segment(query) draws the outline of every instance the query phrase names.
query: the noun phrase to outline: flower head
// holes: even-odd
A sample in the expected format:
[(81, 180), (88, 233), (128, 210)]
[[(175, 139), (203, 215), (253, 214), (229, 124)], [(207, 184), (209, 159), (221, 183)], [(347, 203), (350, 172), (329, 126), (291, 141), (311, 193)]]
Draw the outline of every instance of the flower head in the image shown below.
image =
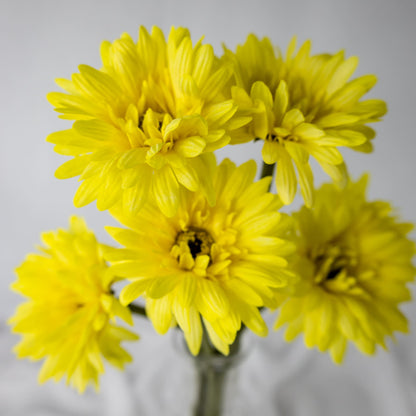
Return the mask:
[(122, 290), (120, 297), (122, 303), (127, 304), (143, 294), (146, 300), (146, 311), (158, 333), (164, 334), (176, 321), (183, 331), (190, 350), (193, 354), (197, 354), (200, 348), (203, 330), (201, 318), (214, 346), (224, 354), (228, 354), (229, 346), (233, 341), (242, 323), (258, 335), (266, 336), (267, 328), (259, 312), (259, 307), (274, 306), (274, 294), (293, 280), (293, 273), (288, 270), (286, 257), (294, 251), (294, 245), (284, 238), (291, 224), (288, 217), (278, 212), (280, 204), (276, 196), (267, 192), (271, 177), (252, 183), (257, 169), (255, 162), (250, 161), (238, 167), (228, 160), (223, 161), (217, 168), (213, 158), (207, 168), (207, 175), (213, 178), (216, 206), (210, 206), (200, 192), (184, 194), (177, 214), (170, 218), (161, 215), (155, 206), (150, 204), (145, 207), (135, 216), (129, 216), (120, 211), (110, 211), (129, 229), (107, 228), (112, 236), (127, 248), (110, 250), (106, 255), (112, 263), (112, 273), (130, 279), (131, 283)]
[(174, 215), (179, 204), (180, 192), (185, 189), (192, 191), (200, 189), (205, 193), (210, 203), (214, 203), (212, 189), (205, 187), (202, 153), (213, 151), (227, 144), (230, 139), (228, 132), (246, 122), (247, 118), (232, 118), (237, 109), (228, 95), (228, 83), (232, 73), (230, 68), (215, 57), (212, 46), (199, 42), (193, 46), (188, 30), (181, 28), (172, 28), (167, 41), (159, 28), (155, 27), (150, 34), (141, 26), (137, 43), (126, 34), (114, 42), (103, 42), (101, 49), (103, 67), (99, 70), (86, 65), (80, 65), (78, 74), (73, 75), (71, 80), (58, 79), (57, 83), (68, 93), (50, 93), (47, 97), (64, 119), (76, 120), (71, 129), (57, 132), (50, 135), (47, 140), (56, 144), (55, 150), (59, 153), (74, 157), (59, 168), (56, 173), (57, 178), (67, 178), (79, 175), (82, 182), (74, 198), (75, 205), (79, 207), (96, 200), (99, 210), (111, 208), (116, 202), (122, 200), (125, 208), (133, 212), (139, 211), (149, 195), (153, 196), (160, 209), (168, 216)]
[(286, 339), (291, 340), (303, 331), (307, 347), (317, 346), (321, 351), (329, 351), (334, 361), (338, 363), (342, 361), (347, 341), (352, 341), (363, 353), (374, 354), (377, 343), (385, 348), (385, 336), (393, 336), (394, 331), (407, 332), (407, 321), (397, 306), (402, 302), (410, 300), (410, 293), (405, 284), (414, 280), (415, 270), (411, 262), (415, 252), (415, 244), (406, 236), (412, 228), (411, 224), (401, 223), (392, 215), (390, 204), (381, 201), (367, 202), (365, 196), (366, 176), (356, 183), (350, 183), (344, 191), (332, 185), (325, 185), (317, 191), (315, 206), (311, 209), (303, 207), (295, 216), (299, 259), (297, 265), (300, 279), (292, 293), (280, 297), (282, 303), (276, 327), (287, 324)]
[(237, 86), (233, 87), (233, 97), (240, 108), (239, 113), (245, 116), (252, 114), (252, 121), (234, 132), (232, 143), (240, 143), (255, 138), (265, 140), (262, 152), (264, 162), (268, 164), (277, 163), (276, 188), (283, 203), (288, 204), (292, 202), (297, 191), (298, 181), (306, 205), (311, 206), (313, 202), (313, 176), (309, 161), (310, 156), (317, 160), (323, 170), (337, 182), (346, 181), (346, 171), (342, 156), (337, 147), (344, 146), (363, 151), (371, 151), (370, 139), (376, 134), (367, 124), (378, 120), (386, 111), (385, 103), (381, 100), (371, 99), (361, 101), (362, 96), (370, 90), (376, 82), (375, 75), (366, 75), (349, 81), (358, 63), (358, 58), (352, 57), (345, 59), (343, 50), (334, 55), (310, 55), (310, 41), (305, 42), (296, 54), (296, 38), (292, 40), (285, 57), (276, 52), (267, 38), (260, 40), (254, 35), (249, 35), (245, 44), (238, 47), (235, 54), (226, 50), (225, 58), (234, 62)]
[(138, 336), (127, 330), (109, 322), (117, 316), (128, 323), (132, 324), (130, 311), (121, 305), (111, 292), (111, 285), (114, 279), (108, 271), (108, 267), (102, 257), (102, 247), (80, 217), (71, 217), (69, 230), (42, 233), (42, 239), (45, 246), (40, 248), (41, 253), (28, 255), (24, 262), (15, 270), (19, 279), (11, 286), (15, 291), (28, 298), (27, 302), (19, 306), (15, 314), (10, 320), (14, 332), (22, 334), (22, 341), (14, 348), (19, 358), (29, 358), (35, 360), (46, 358), (39, 376), (40, 383), (52, 378), (56, 381), (66, 376), (67, 382), (82, 392), (91, 381), (98, 387), (98, 375), (104, 371), (102, 356), (114, 365), (122, 368), (126, 362), (131, 361), (131, 356), (119, 345), (122, 340), (136, 340)]

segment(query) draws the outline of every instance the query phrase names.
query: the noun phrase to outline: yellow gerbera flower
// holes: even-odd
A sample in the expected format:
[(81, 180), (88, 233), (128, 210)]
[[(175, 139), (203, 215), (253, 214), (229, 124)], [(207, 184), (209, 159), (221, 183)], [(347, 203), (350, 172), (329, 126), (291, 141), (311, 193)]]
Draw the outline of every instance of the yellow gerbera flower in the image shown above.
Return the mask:
[(406, 235), (413, 228), (411, 224), (399, 223), (391, 212), (391, 206), (384, 201), (367, 202), (364, 195), (368, 178), (364, 177), (356, 183), (350, 183), (344, 191), (332, 185), (325, 185), (316, 193), (316, 202), (313, 209), (303, 208), (295, 215), (299, 260), (297, 265), (301, 279), (291, 295), (281, 297), (282, 304), (276, 326), (287, 324), (286, 339), (290, 341), (303, 331), (307, 347), (317, 346), (321, 351), (329, 350), (334, 361), (338, 363), (342, 361), (347, 341), (352, 341), (363, 353), (374, 354), (377, 343), (385, 348), (385, 336), (393, 336), (394, 331), (407, 332), (407, 320), (398, 308), (399, 303), (410, 300), (411, 295), (405, 284), (414, 280), (415, 269), (412, 265), (412, 258), (415, 253), (415, 245)]
[(371, 151), (371, 140), (376, 133), (366, 125), (377, 120), (387, 111), (384, 101), (373, 99), (360, 101), (361, 97), (371, 89), (377, 81), (375, 75), (366, 75), (349, 81), (358, 63), (358, 58), (352, 57), (345, 59), (343, 50), (334, 55), (310, 55), (311, 43), (306, 41), (295, 55), (296, 39), (292, 40), (285, 57), (276, 52), (268, 38), (260, 40), (254, 35), (249, 35), (245, 44), (238, 47), (236, 53), (226, 50), (225, 60), (230, 60), (234, 63), (237, 86), (233, 88), (233, 97), (239, 106), (240, 115), (253, 115), (252, 123), (233, 132), (233, 143), (240, 143), (256, 138), (264, 140), (262, 153), (264, 162), (268, 164), (277, 163), (276, 188), (284, 204), (291, 204), (296, 193), (298, 181), (306, 205), (311, 206), (313, 202), (313, 176), (309, 161), (309, 156), (315, 158), (325, 172), (338, 182), (346, 180), (346, 171), (342, 156), (337, 147), (342, 146), (352, 147), (356, 150)]
[(174, 217), (168, 218), (160, 214), (155, 206), (150, 204), (145, 207), (135, 216), (126, 216), (122, 211), (112, 212), (118, 220), (131, 229), (108, 228), (111, 236), (127, 248), (109, 250), (106, 257), (113, 262), (112, 273), (130, 279), (131, 283), (122, 290), (120, 297), (122, 303), (127, 304), (143, 294), (146, 300), (146, 311), (157, 332), (164, 335), (176, 320), (184, 334), (190, 350), (195, 356), (199, 352), (203, 330), (201, 318), (213, 345), (226, 356), (242, 323), (258, 335), (266, 336), (267, 328), (259, 312), (259, 306), (275, 306), (274, 294), (293, 278), (293, 273), (288, 270), (286, 256), (294, 251), (294, 245), (284, 238), (291, 222), (287, 216), (276, 211), (281, 206), (277, 196), (267, 192), (271, 178), (267, 177), (255, 183), (256, 163), (250, 161), (238, 167), (228, 160), (223, 161), (217, 168), (214, 157), (207, 167), (207, 175), (213, 178), (217, 204), (211, 208), (201, 192), (184, 194), (180, 208)]
[(104, 370), (102, 356), (115, 366), (123, 368), (124, 364), (131, 361), (131, 357), (120, 345), (121, 341), (139, 339), (135, 334), (123, 328), (109, 323), (117, 316), (132, 325), (131, 313), (112, 295), (111, 286), (114, 280), (102, 256), (102, 246), (98, 244), (92, 232), (88, 230), (83, 220), (72, 216), (69, 229), (42, 233), (42, 240), (46, 247), (40, 247), (41, 254), (30, 254), (16, 270), (18, 279), (11, 287), (17, 292), (30, 299), (17, 308), (15, 315), (9, 321), (13, 326), (13, 331), (23, 335), (21, 342), (14, 349), (19, 358), (29, 358), (35, 360), (46, 359), (39, 375), (39, 381), (43, 382), (50, 378), (57, 381), (66, 375), (67, 383), (83, 392), (91, 381), (98, 389), (98, 377)]
[(67, 178), (79, 175), (82, 182), (74, 198), (75, 206), (81, 207), (97, 199), (97, 209), (106, 210), (122, 199), (126, 208), (133, 212), (139, 211), (149, 195), (153, 196), (161, 210), (168, 216), (174, 215), (179, 204), (179, 192), (184, 189), (195, 191), (201, 188), (208, 198), (210, 203), (214, 203), (212, 189), (204, 186), (204, 163), (200, 155), (220, 148), (230, 141), (228, 130), (236, 128), (247, 122), (249, 118), (232, 118), (237, 108), (229, 95), (228, 83), (232, 73), (231, 68), (225, 65), (214, 55), (213, 48), (200, 42), (193, 46), (188, 30), (181, 28), (172, 28), (167, 42), (159, 28), (154, 27), (150, 35), (142, 26), (136, 44), (127, 33), (114, 42), (103, 42), (101, 49), (103, 67), (99, 70), (86, 65), (79, 66), (80, 73), (72, 75), (72, 80), (57, 79), (57, 84), (69, 93), (50, 93), (47, 98), (61, 114), (61, 118), (76, 120), (71, 129), (57, 132), (50, 135), (46, 140), (56, 144), (55, 150), (59, 153), (74, 157), (55, 171), (58, 178)]

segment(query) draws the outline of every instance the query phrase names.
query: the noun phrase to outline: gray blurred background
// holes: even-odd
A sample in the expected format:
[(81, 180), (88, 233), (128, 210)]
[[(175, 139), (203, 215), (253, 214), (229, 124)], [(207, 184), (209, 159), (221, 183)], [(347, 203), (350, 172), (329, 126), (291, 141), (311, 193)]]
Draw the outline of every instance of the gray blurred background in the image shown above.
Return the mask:
[[(268, 37), (284, 50), (293, 35), (297, 35), (300, 43), (310, 38), (313, 42), (313, 53), (345, 51), (347, 56), (356, 55), (361, 59), (356, 75), (375, 73), (380, 80), (369, 96), (385, 99), (390, 109), (384, 121), (376, 125), (375, 152), (368, 156), (345, 150), (344, 155), (354, 178), (366, 171), (371, 172), (370, 197), (388, 200), (394, 204), (402, 218), (416, 223), (415, 168), (416, 145), (415, 134), (416, 2), (412, 0), (302, 0), (280, 1), (266, 0), (212, 1), (74, 0), (69, 2), (40, 0), (0, 0), (0, 7), (0, 98), (0, 131), (1, 143), (0, 166), (1, 223), (0, 242), (1, 269), (0, 294), (0, 414), (5, 416), (46, 415), (185, 415), (191, 389), (188, 363), (176, 350), (171, 336), (159, 337), (147, 322), (138, 319), (135, 325), (143, 340), (128, 347), (136, 359), (125, 374), (108, 367), (102, 381), (101, 395), (90, 391), (81, 397), (62, 383), (38, 386), (36, 380), (40, 364), (16, 360), (10, 350), (18, 338), (10, 334), (5, 322), (21, 299), (8, 289), (14, 278), (13, 270), (38, 243), (40, 232), (67, 225), (70, 214), (83, 215), (102, 242), (112, 243), (102, 227), (113, 222), (107, 213), (99, 213), (93, 205), (78, 210), (73, 207), (72, 199), (77, 186), (76, 180), (57, 181), (53, 172), (67, 158), (55, 154), (45, 139), (49, 133), (66, 128), (70, 124), (59, 119), (45, 98), (47, 92), (59, 90), (54, 83), (56, 77), (68, 78), (82, 62), (100, 68), (99, 45), (105, 39), (112, 41), (127, 31), (136, 40), (139, 25), (159, 25), (167, 35), (172, 25), (189, 27), (194, 41), (203, 36), (220, 54), (222, 41), (233, 50), (251, 32)], [(410, 320), (412, 335), (397, 337), (397, 344), (389, 343), (390, 352), (379, 351), (375, 357), (361, 356), (352, 346), (342, 367), (334, 366), (328, 356), (304, 348), (301, 340), (289, 345), (284, 344), (281, 333), (271, 333), (267, 339), (252, 340), (251, 350), (235, 379), (236, 415), (325, 416), (363, 415), (368, 416), (412, 416), (416, 414), (415, 303), (403, 307)], [(230, 147), (218, 153), (219, 159), (227, 156), (240, 163), (255, 155), (260, 162), (260, 146), (246, 145), (239, 147)], [(326, 179), (316, 168), (316, 185)], [(266, 316), (268, 322), (273, 323), (273, 316)]]

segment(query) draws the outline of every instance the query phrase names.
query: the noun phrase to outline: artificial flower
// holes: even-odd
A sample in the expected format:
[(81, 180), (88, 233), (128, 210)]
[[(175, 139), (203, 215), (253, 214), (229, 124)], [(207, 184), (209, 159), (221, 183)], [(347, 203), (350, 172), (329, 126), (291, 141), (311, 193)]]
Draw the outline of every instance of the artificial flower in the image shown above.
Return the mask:
[(349, 183), (345, 190), (338, 189), (334, 184), (325, 184), (317, 191), (315, 204), (312, 209), (304, 207), (294, 215), (296, 226), (296, 238), (299, 256), (296, 265), (300, 278), (293, 290), (280, 297), (281, 305), (276, 327), (287, 324), (286, 339), (290, 341), (303, 332), (306, 345), (310, 347), (318, 347), (320, 351), (329, 351), (334, 361), (338, 363), (342, 361), (348, 340), (352, 342), (364, 353), (373, 354), (378, 344), (386, 349), (385, 338), (389, 336), (393, 337), (395, 331), (408, 332), (407, 318), (399, 311), (399, 304), (412, 298), (406, 284), (413, 281), (416, 268), (411, 264), (415, 251), (415, 243), (409, 239), (408, 234), (412, 229), (412, 224), (398, 222), (389, 203), (382, 201), (367, 202), (365, 195), (367, 176), (355, 183)]
[(50, 378), (56, 381), (66, 376), (67, 382), (82, 393), (90, 382), (98, 388), (98, 377), (104, 370), (102, 357), (119, 368), (123, 368), (124, 364), (131, 361), (130, 355), (120, 346), (120, 342), (126, 340), (137, 340), (137, 336), (128, 330), (112, 323), (117, 316), (132, 325), (131, 312), (119, 303), (112, 293), (111, 286), (114, 280), (102, 255), (103, 248), (81, 218), (71, 217), (69, 230), (59, 230), (55, 232), (46, 232), (42, 234), (42, 240), (45, 245), (38, 254), (29, 254), (25, 260), (16, 270), (18, 278), (12, 286), (13, 290), (29, 299), (17, 308), (15, 315), (10, 320), (14, 332), (22, 335), (22, 341), (14, 348), (18, 357), (35, 360), (46, 359), (39, 374), (39, 381), (43, 382)]
[(310, 165), (310, 157), (314, 158), (328, 175), (336, 182), (345, 182), (347, 176), (343, 158), (337, 147), (343, 146), (369, 152), (372, 148), (370, 141), (376, 133), (367, 124), (378, 120), (386, 111), (385, 103), (377, 99), (360, 100), (376, 84), (376, 76), (366, 75), (350, 80), (358, 64), (358, 57), (352, 57), (345, 59), (343, 50), (334, 55), (326, 54), (310, 55), (311, 41), (304, 42), (296, 54), (296, 38), (290, 43), (285, 57), (275, 49), (267, 38), (260, 40), (251, 33), (244, 45), (238, 46), (235, 53), (227, 50), (223, 59), (234, 63), (236, 84), (233, 88), (233, 97), (240, 108), (239, 115), (244, 116), (252, 115), (252, 121), (234, 132), (232, 143), (241, 143), (256, 138), (264, 141), (262, 152), (264, 162), (268, 164), (277, 163), (275, 182), (278, 193), (284, 204), (290, 204), (296, 195), (298, 182), (306, 205), (312, 207), (314, 195), (313, 175)]
[(202, 190), (212, 205), (214, 201), (212, 190), (205, 187), (203, 154), (224, 147), (230, 140), (228, 131), (239, 127), (250, 120), (246, 117), (234, 117), (236, 106), (230, 98), (228, 84), (232, 73), (230, 67), (222, 63), (214, 54), (212, 46), (198, 42), (193, 46), (188, 30), (181, 28), (172, 28), (167, 42), (160, 28), (154, 27), (150, 34), (141, 26), (137, 43), (127, 33), (112, 43), (105, 41), (101, 47), (102, 68), (98, 70), (86, 65), (79, 66), (79, 73), (73, 74), (72, 80), (57, 79), (57, 84), (68, 93), (50, 93), (47, 97), (64, 119), (76, 120), (71, 129), (57, 132), (48, 136), (47, 140), (56, 144), (55, 151), (73, 158), (60, 166), (56, 172), (57, 178), (67, 178), (79, 175), (82, 182), (77, 191), (74, 200), (75, 206), (81, 207), (97, 199), (98, 210), (110, 209), (116, 202), (121, 201), (126, 209), (137, 213), (151, 195), (165, 215), (173, 216), (179, 205), (180, 193), (185, 189), (192, 191)]
[(287, 267), (287, 258), (294, 250), (294, 245), (286, 238), (291, 226), (290, 217), (277, 211), (281, 204), (277, 196), (268, 192), (270, 176), (253, 183), (256, 172), (256, 163), (251, 160), (238, 167), (226, 159), (217, 167), (213, 155), (206, 167), (206, 176), (212, 178), (217, 204), (210, 206), (201, 192), (183, 194), (180, 206), (175, 216), (168, 218), (160, 213), (154, 204), (148, 204), (136, 216), (128, 215), (120, 209), (110, 211), (127, 229), (108, 227), (109, 234), (126, 248), (109, 250), (105, 255), (112, 264), (111, 270), (113, 274), (130, 279), (131, 283), (121, 291), (120, 299), (123, 304), (128, 304), (140, 296), (145, 297), (147, 314), (158, 333), (163, 334), (177, 322), (182, 330), (190, 350), (195, 356), (199, 352), (204, 326), (213, 345), (226, 356), (242, 324), (261, 337), (267, 335), (267, 329), (258, 308), (275, 306), (275, 293), (293, 281), (296, 277)]

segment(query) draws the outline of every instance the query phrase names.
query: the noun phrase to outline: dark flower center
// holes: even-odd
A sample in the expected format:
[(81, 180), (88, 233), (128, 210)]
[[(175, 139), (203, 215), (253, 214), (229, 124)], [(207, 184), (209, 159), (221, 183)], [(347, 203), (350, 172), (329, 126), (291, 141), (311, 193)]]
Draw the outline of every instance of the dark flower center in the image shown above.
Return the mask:
[(188, 231), (183, 231), (178, 234), (175, 243), (179, 246), (184, 243), (188, 246), (191, 254), (194, 259), (199, 255), (210, 255), (210, 250), (214, 240), (210, 234), (206, 230), (194, 227), (189, 227)]
[(298, 138), (294, 135), (293, 134), (289, 134), (284, 136), (280, 136), (275, 134), (269, 134), (266, 139), (267, 140), (274, 142), (282, 142), (286, 141), (293, 142), (298, 142)]
[(310, 256), (315, 265), (315, 281), (319, 284), (325, 284), (325, 282), (337, 279), (340, 275), (354, 275), (354, 270), (357, 262), (356, 255), (350, 251), (352, 250), (342, 247), (335, 244), (331, 244), (321, 249), (317, 254)]
[(338, 268), (330, 269), (327, 275), (325, 280), (330, 280), (335, 279), (342, 270), (343, 270), (342, 267), (336, 267)]

